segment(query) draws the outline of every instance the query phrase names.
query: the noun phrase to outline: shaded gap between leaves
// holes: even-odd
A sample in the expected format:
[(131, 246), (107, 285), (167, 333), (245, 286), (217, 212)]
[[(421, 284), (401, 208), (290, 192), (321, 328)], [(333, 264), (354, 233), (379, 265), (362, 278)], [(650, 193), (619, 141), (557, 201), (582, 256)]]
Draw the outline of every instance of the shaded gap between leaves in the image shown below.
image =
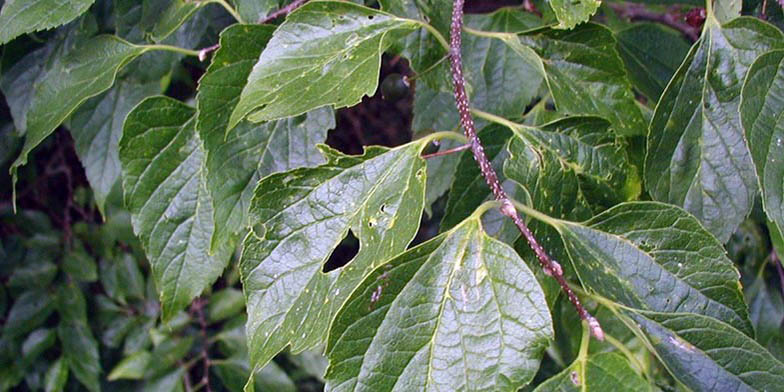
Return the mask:
[(322, 268), (322, 272), (327, 273), (342, 267), (344, 266), (356, 256), (360, 247), (360, 242), (357, 237), (353, 234), (352, 230), (349, 230), (346, 235), (333, 251)]

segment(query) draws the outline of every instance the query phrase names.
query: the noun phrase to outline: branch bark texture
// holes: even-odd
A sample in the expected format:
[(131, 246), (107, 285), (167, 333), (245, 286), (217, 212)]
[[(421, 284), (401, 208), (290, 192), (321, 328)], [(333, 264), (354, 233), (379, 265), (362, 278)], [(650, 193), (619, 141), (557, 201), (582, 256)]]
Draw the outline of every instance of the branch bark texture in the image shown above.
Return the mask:
[(501, 202), (501, 211), (503, 215), (511, 218), (536, 255), (539, 262), (546, 273), (556, 279), (564, 292), (577, 311), (581, 319), (587, 322), (592, 333), (598, 340), (603, 340), (604, 334), (597, 319), (588, 312), (564, 278), (563, 271), (559, 263), (551, 258), (539, 243), (519, 214), (501, 185), (497, 175), (485, 153), (482, 145), (477, 135), (475, 124), (470, 111), (469, 101), (465, 87), (465, 79), (463, 73), (461, 52), (463, 20), (463, 9), (465, 0), (455, 0), (452, 17), (450, 33), (450, 63), (456, 103), (462, 125), (473, 155), (479, 166), (481, 173), (497, 201)]

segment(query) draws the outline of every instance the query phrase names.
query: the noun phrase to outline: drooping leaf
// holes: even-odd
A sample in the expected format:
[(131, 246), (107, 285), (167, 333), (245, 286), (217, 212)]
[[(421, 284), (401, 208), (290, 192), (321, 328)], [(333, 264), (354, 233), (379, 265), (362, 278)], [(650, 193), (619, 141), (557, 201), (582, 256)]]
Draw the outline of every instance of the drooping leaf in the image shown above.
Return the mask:
[(56, 298), (58, 311), (60, 316), (60, 322), (58, 326), (58, 336), (64, 357), (72, 374), (91, 392), (101, 391), (100, 384), (101, 367), (98, 347), (98, 343), (93, 336), (87, 321), (85, 298), (81, 290), (73, 285), (65, 285), (58, 290)]
[(784, 382), (784, 365), (752, 339), (728, 325), (713, 318), (691, 313), (670, 314), (666, 313), (623, 311), (623, 314), (632, 319), (637, 328), (644, 334), (649, 346), (666, 366), (672, 376), (691, 389), (698, 391), (771, 391), (778, 390)]
[(577, 1), (563, 0), (550, 0), (548, 3), (554, 12), (559, 22), (558, 29), (572, 29), (577, 25), (587, 21), (597, 10), (601, 4), (601, 0), (581, 0)]
[(355, 105), (365, 95), (373, 95), (378, 84), (378, 75), (382, 53), (390, 44), (390, 34), (408, 32), (418, 27), (418, 23), (348, 2), (319, 1), (308, 3), (289, 15), (286, 20), (276, 31), (252, 71), (238, 103), (231, 116), (228, 129), (232, 128), (250, 113), (249, 119), (255, 122), (271, 120), (297, 115), (322, 106), (331, 105), (337, 108)]
[(14, 338), (22, 335), (34, 329), (44, 322), (54, 309), (52, 302), (46, 292), (42, 290), (28, 290), (21, 294), (12, 305), (6, 318), (2, 333), (3, 337)]
[(587, 356), (585, 363), (577, 362), (538, 386), (534, 392), (556, 392), (617, 391), (644, 392), (652, 390), (650, 384), (633, 370), (625, 358), (615, 353), (605, 352)]
[(44, 383), (44, 392), (58, 392), (64, 390), (68, 377), (68, 365), (66, 359), (62, 357), (53, 362), (46, 373)]
[(749, 314), (756, 333), (755, 340), (769, 351), (781, 361), (784, 361), (784, 335), (781, 334), (782, 323), (784, 323), (784, 299), (777, 287), (769, 283), (771, 279), (766, 279), (766, 276), (763, 274), (758, 277), (749, 285), (744, 290), (746, 300), (749, 305)]
[(784, 35), (776, 28), (757, 19), (743, 17), (721, 26), (709, 15), (700, 41), (696, 43), (664, 92), (655, 110), (648, 137), (648, 150), (645, 162), (645, 184), (653, 199), (681, 206), (699, 219), (721, 242), (725, 242), (751, 210), (757, 187), (752, 159), (743, 137), (739, 113), (741, 87), (748, 68), (756, 57), (770, 49), (784, 46)]
[(143, 47), (135, 46), (114, 36), (103, 35), (91, 39), (73, 50), (57, 67), (50, 70), (36, 86), (27, 116), (27, 132), (24, 146), (19, 156), (10, 168), (15, 182), (17, 168), (25, 164), (29, 153), (49, 135), (85, 100), (110, 88), (119, 69), (144, 51)]
[[(249, 377), (250, 371), (247, 357), (236, 356), (223, 360), (217, 360), (211, 368), (222, 382), (226, 389), (232, 391), (241, 391)], [(256, 390), (262, 391), (293, 392), (297, 391), (297, 387), (282, 368), (273, 362), (272, 362), (257, 372), (254, 378), (254, 386)]]
[(375, 391), (410, 390), (483, 390), (516, 391), (533, 378), (544, 350), (553, 334), (551, 318), (542, 291), (531, 272), (511, 247), (486, 235), (475, 215), (451, 230), (395, 258), (373, 271), (351, 295), (332, 326), (327, 349), (330, 365), (327, 371), (327, 388), (334, 391), (364, 390), (370, 386)]
[(141, 102), (128, 116), (125, 123), (119, 152), (126, 203), (131, 212), (134, 231), (140, 238), (149, 259), (161, 302), (163, 319), (168, 320), (208, 286), (222, 273), (228, 261), (227, 248), (218, 249), (214, 254), (210, 253), (210, 239), (215, 225), (211, 201), (202, 169), (204, 155), (200, 140), (195, 130), (195, 110), (176, 100), (164, 97), (152, 97)]
[(74, 48), (87, 40), (97, 32), (97, 27), (94, 18), (82, 17), (60, 29), (56, 35), (48, 40), (43, 46), (26, 54), (10, 67), (4, 67), (0, 80), (0, 84), (14, 121), (14, 125), (21, 134), (25, 133), (27, 125), (27, 114), (36, 87), (51, 69), (59, 67), (61, 62)]
[(22, 346), (23, 361), (28, 364), (33, 362), (41, 354), (53, 345), (56, 339), (56, 334), (55, 329), (41, 328), (30, 333), (23, 343)]
[(225, 133), (231, 111), (236, 105), (248, 75), (274, 30), (273, 26), (235, 25), (221, 33), (221, 47), (216, 53), (212, 63), (199, 85), (198, 106), (199, 111), (197, 128), (204, 143), (206, 154), (207, 186), (213, 199), (215, 220), (223, 223), (216, 226), (211, 245), (214, 249), (248, 226), (248, 209), (253, 190), (259, 179), (272, 173), (304, 166), (314, 166), (324, 161), (314, 145), (325, 140), (327, 131), (334, 127), (334, 113), (328, 108), (317, 109), (302, 116), (258, 124), (242, 121), (229, 135)]
[(208, 321), (213, 322), (224, 320), (234, 316), (243, 311), (245, 306), (244, 297), (241, 291), (233, 288), (228, 288), (212, 293), (207, 309)]
[(641, 112), (635, 101), (623, 64), (615, 48), (616, 42), (611, 32), (603, 26), (589, 23), (568, 31), (544, 28), (519, 35), (494, 33), (494, 36), (502, 40), (519, 55), (520, 59), (526, 61), (542, 74), (558, 110), (565, 114), (599, 116), (608, 120), (618, 134), (627, 136), (644, 134), (645, 126)]
[(668, 83), (689, 51), (689, 45), (685, 39), (673, 30), (667, 29), (658, 24), (646, 23), (635, 23), (630, 27), (615, 33), (618, 44), (618, 52), (629, 73), (629, 77), (635, 87), (652, 101), (657, 102)]
[(107, 196), (119, 179), (121, 170), (118, 152), (118, 146), (122, 131), (123, 123), (127, 115), (142, 99), (160, 92), (160, 84), (156, 81), (149, 83), (138, 83), (132, 80), (124, 80), (117, 83), (108, 91), (96, 97), (90, 99), (78, 108), (71, 117), (69, 129), (75, 141), (75, 147), (84, 168), (99, 210), (104, 214), (104, 207)]
[(27, 33), (48, 29), (68, 23), (86, 11), (93, 4), (94, 0), (6, 0), (0, 11), (0, 45), (5, 44), (20, 35)]
[(738, 281), (739, 275), (720, 243), (702, 227), (696, 219), (677, 207), (655, 202), (633, 202), (621, 204), (596, 216), (584, 224), (559, 221), (554, 226), (560, 233), (580, 279), (585, 286), (607, 298), (633, 308), (669, 313), (690, 312), (709, 316), (725, 322), (750, 336), (753, 332)]
[[(347, 156), (326, 147), (321, 148), (328, 162), (315, 168), (302, 168), (265, 177), (257, 186), (250, 208), (252, 231), (244, 241), (240, 267), (248, 314), (247, 331), (251, 364), (255, 372), (290, 343), (294, 353), (319, 345), (326, 338), (327, 326), (347, 297), (371, 269), (404, 250), (417, 232), (424, 203), (425, 162), (419, 157), (425, 142), (419, 141), (390, 150), (378, 147), (368, 147), (363, 156)], [(343, 267), (326, 273), (322, 270), (331, 253), (350, 232), (359, 240), (359, 250), (355, 257)]]
[(763, 206), (768, 217), (777, 227), (779, 232), (784, 231), (784, 118), (781, 114), (784, 110), (784, 54), (784, 50), (775, 50), (767, 53), (759, 57), (750, 68), (741, 94), (740, 115), (745, 135), (756, 170), (762, 192)]
[(112, 370), (107, 377), (107, 380), (111, 381), (125, 379), (137, 380), (142, 378), (152, 358), (151, 352), (143, 351), (139, 351), (121, 360)]
[(152, 40), (156, 42), (160, 42), (170, 35), (176, 30), (200, 8), (212, 3), (209, 1), (167, 0), (162, 0), (148, 1), (143, 1), (143, 9), (141, 23), (149, 31), (149, 35)]

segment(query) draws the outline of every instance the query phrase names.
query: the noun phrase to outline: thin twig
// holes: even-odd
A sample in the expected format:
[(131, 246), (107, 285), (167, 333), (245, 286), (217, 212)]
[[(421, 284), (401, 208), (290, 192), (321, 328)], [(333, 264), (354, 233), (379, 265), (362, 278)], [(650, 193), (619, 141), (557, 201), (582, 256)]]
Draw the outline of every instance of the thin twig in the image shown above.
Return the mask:
[(209, 392), (211, 392), (211, 389), (209, 375), (209, 371), (211, 364), (208, 352), (208, 342), (209, 338), (207, 334), (207, 325), (203, 309), (207, 302), (206, 299), (196, 298), (191, 305), (191, 313), (195, 315), (200, 327), (200, 332), (202, 336), (202, 343), (201, 358), (203, 362), (203, 373), (202, 378), (198, 384), (194, 387), (194, 391), (198, 391), (203, 387)]
[(422, 158), (427, 159), (443, 156), (462, 151), (466, 150), (472, 147), (472, 145), (470, 144), (466, 144), (450, 149), (446, 150), (424, 155), (422, 155)]
[(220, 44), (218, 43), (211, 46), (202, 49), (198, 51), (198, 57), (199, 61), (205, 61), (208, 54), (220, 48)]
[(511, 218), (536, 255), (539, 262), (546, 273), (556, 279), (569, 300), (573, 304), (581, 319), (587, 322), (593, 335), (601, 341), (605, 335), (597, 319), (587, 311), (566, 281), (560, 264), (548, 255), (519, 215), (514, 205), (501, 186), (497, 175), (485, 153), (477, 134), (472, 116), (469, 107), (469, 102), (465, 87), (465, 80), (463, 74), (461, 52), (463, 20), (463, 8), (465, 0), (454, 0), (450, 37), (450, 60), (456, 104), (464, 130), (474, 157), (479, 165), (482, 175), (491, 189), (496, 200), (501, 202), (501, 214)]
[(620, 3), (609, 2), (605, 3), (614, 10), (620, 17), (628, 19), (632, 21), (649, 21), (662, 24), (677, 30), (692, 42), (696, 41), (699, 37), (700, 31), (699, 29), (690, 25), (677, 16), (677, 13), (673, 12), (659, 13), (648, 10), (644, 4)]
[(276, 11), (271, 13), (265, 17), (260, 19), (258, 22), (260, 24), (264, 24), (269, 22), (280, 17), (288, 14), (308, 1), (309, 0), (295, 0), (295, 1), (284, 7)]

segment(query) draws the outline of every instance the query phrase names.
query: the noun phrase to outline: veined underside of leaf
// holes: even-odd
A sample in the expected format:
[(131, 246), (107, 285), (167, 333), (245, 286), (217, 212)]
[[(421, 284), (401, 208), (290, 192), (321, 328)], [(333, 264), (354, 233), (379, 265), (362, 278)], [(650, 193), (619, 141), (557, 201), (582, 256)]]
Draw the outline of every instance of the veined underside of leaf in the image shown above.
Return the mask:
[[(244, 241), (240, 269), (248, 310), (247, 334), (251, 364), (254, 370), (263, 367), (271, 358), (288, 345), (296, 352), (315, 347), (326, 339), (327, 327), (344, 301), (371, 269), (405, 250), (417, 231), (424, 204), (425, 162), (419, 155), (426, 144), (422, 140), (392, 149), (369, 147), (362, 156), (347, 156), (325, 146), (320, 147), (328, 162), (315, 168), (302, 168), (271, 175), (261, 180), (255, 191), (250, 210), (251, 231)], [(328, 257), (350, 230), (359, 241), (359, 251), (349, 263), (338, 269), (326, 273), (322, 271)]]
[(212, 283), (223, 271), (228, 261), (230, 249), (225, 247), (211, 254), (209, 244), (215, 225), (210, 197), (207, 191), (203, 167), (204, 154), (202, 144), (195, 130), (196, 110), (174, 99), (163, 97), (152, 97), (143, 101), (127, 116), (120, 145), (120, 155), (125, 202), (131, 213), (134, 231), (140, 239), (150, 262), (162, 305), (162, 319), (167, 321)]
[(628, 325), (645, 339), (647, 345), (665, 365), (672, 376), (692, 390), (699, 391), (749, 391), (779, 391), (784, 383), (784, 365), (754, 340), (728, 325), (713, 318), (691, 313), (662, 313), (624, 310), (621, 313)]
[(679, 208), (657, 202), (631, 202), (621, 204), (598, 215), (583, 224), (561, 221), (551, 222), (560, 233), (578, 276), (584, 286), (618, 303), (637, 309), (671, 313), (688, 312), (700, 314), (721, 320), (748, 335), (753, 337), (753, 331), (739, 284), (739, 273), (727, 257), (721, 244), (701, 226), (695, 218)]
[(389, 35), (395, 33), (407, 33), (419, 27), (417, 22), (347, 2), (321, 1), (311, 1), (290, 14), (282, 25), (277, 28), (250, 75), (239, 101), (230, 118), (227, 130), (228, 132), (247, 116), (253, 122), (267, 121), (296, 115), (330, 104), (336, 108), (351, 106), (359, 102), (364, 95), (373, 95), (378, 84), (381, 54), (391, 44)]
[(543, 293), (533, 274), (511, 247), (487, 235), (483, 230), (478, 215), (474, 215), (451, 230), (394, 258), (371, 273), (353, 293), (337, 316), (331, 329), (327, 350), (330, 363), (326, 376), (328, 389), (334, 391), (461, 391), (484, 390), (515, 391), (530, 381), (538, 368), (543, 351), (553, 333), (552, 322)]
[(784, 35), (776, 28), (757, 19), (744, 17), (738, 18), (722, 26), (713, 18), (709, 17), (700, 40), (695, 44), (665, 90), (656, 108), (650, 127), (644, 173), (647, 188), (654, 199), (681, 206), (700, 220), (705, 227), (724, 243), (751, 210), (757, 190), (754, 166), (744, 137), (739, 114), (741, 87), (748, 68), (756, 58), (767, 50), (784, 47)]

